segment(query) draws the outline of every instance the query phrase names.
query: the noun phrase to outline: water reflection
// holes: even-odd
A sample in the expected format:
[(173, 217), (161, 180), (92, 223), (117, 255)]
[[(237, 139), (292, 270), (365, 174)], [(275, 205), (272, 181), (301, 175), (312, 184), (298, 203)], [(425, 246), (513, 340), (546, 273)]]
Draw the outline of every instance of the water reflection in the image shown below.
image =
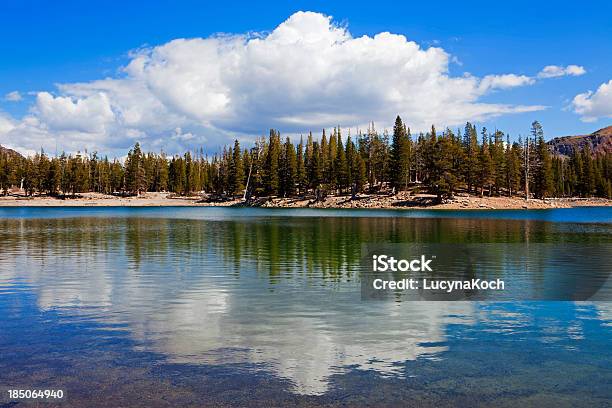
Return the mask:
[[(538, 308), (511, 303), (496, 305), (461, 302), (361, 302), (358, 271), (362, 242), (611, 242), (609, 224), (569, 225), (526, 220), (502, 222), (490, 219), (335, 218), (316, 219), (272, 216), (224, 220), (133, 218), (0, 219), (0, 294), (34, 293), (38, 307), (92, 319), (112, 328), (123, 327), (140, 349), (162, 353), (172, 363), (213, 364), (249, 363), (262, 367), (291, 382), (295, 393), (316, 395), (328, 392), (332, 376), (356, 370), (370, 370), (384, 376), (403, 378), (414, 374), (406, 371), (405, 361), (447, 359), (450, 343), (463, 337), (459, 328), (477, 327), (481, 333), (512, 334), (538, 342), (554, 344), (585, 337), (581, 318), (564, 319), (550, 313), (545, 324), (537, 318)], [(610, 308), (597, 304), (597, 319), (610, 325)], [(576, 310), (593, 308), (592, 304), (579, 304)]]

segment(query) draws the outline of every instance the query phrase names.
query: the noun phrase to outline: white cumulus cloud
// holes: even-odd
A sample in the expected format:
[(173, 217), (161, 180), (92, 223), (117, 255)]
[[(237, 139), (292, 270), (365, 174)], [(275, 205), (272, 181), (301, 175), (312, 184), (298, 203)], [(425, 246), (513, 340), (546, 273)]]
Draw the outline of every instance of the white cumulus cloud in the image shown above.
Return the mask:
[(572, 105), (574, 112), (580, 115), (582, 120), (586, 122), (591, 122), (601, 118), (612, 118), (612, 79), (606, 83), (601, 84), (595, 92), (589, 91), (576, 95), (572, 101)]
[[(449, 68), (452, 57), (443, 48), (435, 47), (425, 48), (401, 35), (384, 32), (371, 36), (353, 37), (347, 27), (335, 24), (330, 16), (311, 12), (297, 12), (269, 33), (212, 36), (207, 38), (177, 39), (161, 45), (135, 51), (119, 76), (86, 82), (59, 84), (56, 94), (40, 91), (28, 115), (0, 138), (24, 149), (53, 148), (55, 144), (66, 150), (90, 149), (113, 152), (126, 149), (138, 139), (148, 148), (163, 148), (170, 151), (197, 147), (201, 144), (215, 149), (236, 137), (245, 139), (262, 134), (272, 127), (288, 134), (318, 130), (336, 125), (353, 128), (375, 121), (380, 126), (391, 126), (395, 115), (400, 114), (414, 130), (427, 129), (430, 125), (449, 126), (514, 113), (541, 110), (542, 106), (482, 102), (488, 93), (534, 84), (534, 78), (513, 73), (477, 77), (467, 73), (457, 76), (450, 75)], [(571, 75), (580, 67), (562, 69)]]
[(554, 65), (548, 65), (541, 70), (538, 74), (538, 78), (552, 78), (566, 76), (579, 76), (585, 74), (586, 72), (585, 68), (581, 66), (575, 65), (567, 65), (566, 67)]
[(37, 94), (36, 103), (34, 110), (40, 119), (44, 121), (50, 128), (58, 130), (73, 130), (88, 133), (97, 133), (104, 134), (107, 126), (113, 123), (115, 119), (114, 113), (112, 111), (108, 95), (104, 93), (94, 93), (82, 98), (74, 98), (70, 96), (61, 96), (55, 97), (47, 92), (41, 92)]
[(6, 94), (4, 99), (7, 101), (12, 102), (17, 102), (22, 100), (23, 98), (20, 92), (18, 91), (13, 91)]
[(480, 88), (482, 93), (495, 89), (508, 89), (510, 88), (534, 84), (535, 80), (529, 76), (512, 74), (506, 74), (504, 75), (488, 75), (483, 78), (480, 83)]

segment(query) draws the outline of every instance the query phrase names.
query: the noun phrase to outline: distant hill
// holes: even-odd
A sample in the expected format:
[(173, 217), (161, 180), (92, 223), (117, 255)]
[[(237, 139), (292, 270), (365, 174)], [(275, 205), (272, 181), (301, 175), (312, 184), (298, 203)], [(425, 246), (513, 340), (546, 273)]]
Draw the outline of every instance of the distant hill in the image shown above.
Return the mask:
[(582, 150), (588, 145), (594, 155), (600, 155), (608, 153), (612, 153), (612, 125), (598, 130), (589, 135), (565, 136), (555, 138), (546, 143), (550, 146), (552, 152), (558, 155), (565, 156), (569, 156), (575, 150)]
[(0, 154), (5, 155), (7, 155), (13, 157), (23, 157), (22, 155), (14, 150), (7, 148), (4, 147), (0, 145)]

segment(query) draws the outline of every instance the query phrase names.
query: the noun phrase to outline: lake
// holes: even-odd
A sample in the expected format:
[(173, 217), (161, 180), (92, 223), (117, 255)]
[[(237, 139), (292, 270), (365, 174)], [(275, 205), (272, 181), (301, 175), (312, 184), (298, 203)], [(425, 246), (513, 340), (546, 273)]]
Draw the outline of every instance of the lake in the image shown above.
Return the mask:
[[(9, 402), (6, 388), (63, 389), (62, 406), (357, 406), (487, 406), (582, 407), (611, 406), (612, 395), (612, 301), (457, 301), (451, 302), (363, 301), (360, 295), (360, 263), (362, 243), (528, 243), (552, 245), (612, 245), (612, 208), (487, 211), (253, 209), (243, 208), (0, 208), (0, 404)], [(563, 274), (566, 266), (543, 253), (537, 265)], [(530, 284), (529, 276), (511, 274), (505, 278), (519, 287)]]

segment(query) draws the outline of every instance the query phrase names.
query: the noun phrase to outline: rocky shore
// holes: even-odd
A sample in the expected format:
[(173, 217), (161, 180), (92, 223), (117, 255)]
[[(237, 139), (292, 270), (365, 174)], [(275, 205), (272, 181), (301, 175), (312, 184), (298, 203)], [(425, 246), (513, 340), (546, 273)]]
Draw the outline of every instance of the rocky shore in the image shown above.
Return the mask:
[(355, 198), (330, 196), (321, 201), (293, 199), (281, 199), (277, 198), (271, 199), (262, 204), (263, 207), (298, 207), (321, 208), (370, 208), (403, 209), (417, 208), (424, 209), (533, 209), (560, 208), (568, 208), (580, 206), (612, 206), (612, 200), (598, 198), (584, 199), (580, 198), (540, 199), (532, 199), (528, 200), (518, 197), (485, 197), (462, 195), (458, 195), (451, 200), (446, 200), (439, 204), (434, 196), (425, 194), (411, 195), (404, 193), (393, 195), (362, 195)]
[(394, 195), (384, 194), (369, 195), (363, 194), (353, 198), (349, 196), (330, 196), (318, 201), (314, 197), (292, 198), (267, 197), (245, 202), (240, 199), (219, 201), (209, 197), (196, 195), (189, 197), (176, 196), (168, 193), (148, 193), (132, 197), (123, 197), (93, 193), (84, 193), (72, 198), (63, 199), (44, 196), (28, 197), (18, 194), (0, 197), (0, 207), (17, 206), (51, 206), (55, 207), (70, 206), (226, 206), (242, 206), (276, 208), (328, 208), (415, 209), (531, 209), (564, 208), (583, 206), (612, 206), (612, 200), (600, 198), (583, 198), (535, 199), (526, 200), (519, 197), (484, 197), (459, 194), (452, 199), (440, 203), (436, 201), (434, 196), (425, 194), (411, 194), (403, 192)]

